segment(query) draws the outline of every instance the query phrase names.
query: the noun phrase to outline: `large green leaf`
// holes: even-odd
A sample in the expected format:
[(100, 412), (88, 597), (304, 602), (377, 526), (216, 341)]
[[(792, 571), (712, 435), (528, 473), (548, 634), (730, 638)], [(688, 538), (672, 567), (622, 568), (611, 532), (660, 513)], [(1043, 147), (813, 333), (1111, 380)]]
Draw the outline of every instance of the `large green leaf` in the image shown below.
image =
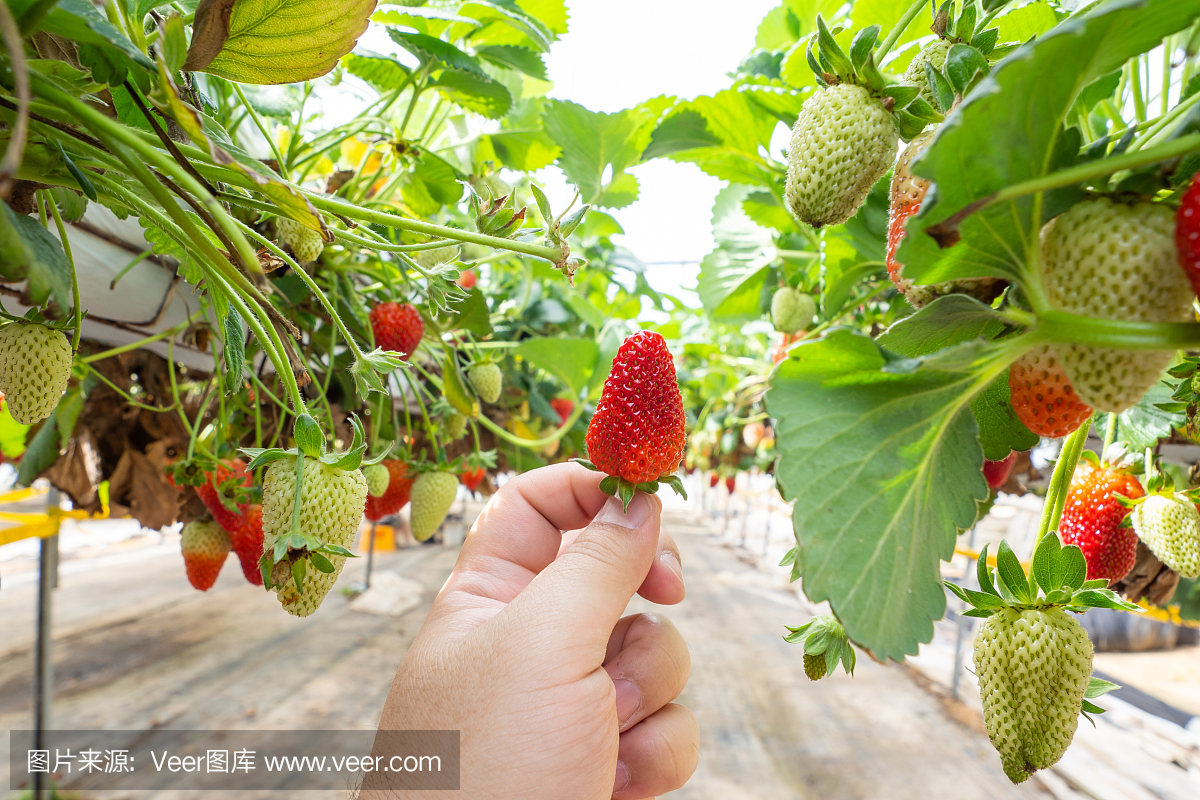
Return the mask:
[[(492, 25), (496, 29), (509, 29), (508, 31), (494, 30), (483, 40), (497, 46), (509, 45), (530, 46), (541, 52), (547, 52), (551, 44), (557, 37), (543, 22), (511, 0), (477, 0), (460, 6), (459, 13)], [(460, 31), (456, 30), (451, 35), (458, 35)]]
[[(852, 638), (879, 659), (901, 659), (932, 638), (933, 624), (946, 610), (939, 563), (952, 557), (957, 532), (972, 525), (988, 489), (981, 473), (983, 454), (969, 400), (1002, 369), (984, 347), (972, 340), (922, 362), (902, 359), (862, 334), (838, 329), (819, 340), (799, 345), (775, 371), (767, 397), (768, 410), (776, 419), (777, 481), (786, 498), (794, 501), (793, 515), (804, 591), (813, 602), (828, 600)], [(953, 323), (933, 304), (893, 327), (894, 341), (953, 340), (943, 330)], [(977, 315), (961, 314), (958, 323), (978, 327)]]
[(698, 282), (700, 299), (705, 309), (716, 319), (727, 323), (760, 318), (762, 314), (762, 296), (770, 264), (776, 254), (771, 233), (754, 222), (745, 212), (743, 202), (755, 189), (749, 186), (732, 184), (719, 192), (714, 204), (713, 231), (718, 246), (702, 260)]
[(563, 337), (555, 338), (527, 339), (512, 351), (514, 355), (523, 358), (535, 366), (559, 378), (577, 396), (589, 386), (599, 348), (596, 342), (588, 339)]
[(773, 187), (782, 171), (782, 166), (764, 157), (763, 152), (769, 147), (772, 134), (779, 119), (764, 100), (763, 87), (752, 87), (744, 89), (729, 89), (710, 97), (699, 97), (692, 101), (677, 104), (670, 110), (653, 133), (643, 155), (646, 159), (665, 156), (677, 161), (695, 163), (705, 172), (718, 178), (734, 182)]
[[(893, 352), (910, 357), (926, 355), (980, 337), (993, 339), (1007, 329), (1004, 319), (987, 306), (965, 295), (954, 294), (936, 300), (921, 317), (922, 325), (897, 323), (876, 340), (880, 345)], [(972, 400), (971, 409), (977, 421), (985, 457), (991, 460), (1002, 460), (1012, 450), (1022, 451), (1030, 449), (1038, 443), (1039, 437), (1028, 430), (1015, 414), (1009, 401), (1008, 374), (1007, 369)]]
[(344, 0), (334, 3), (323, 0), (201, 0), (196, 11), (192, 38), (184, 68), (190, 71), (203, 71), (238, 82), (253, 84), (277, 84), (299, 82), (324, 75), (334, 68), (339, 58), (349, 52), (367, 27), (377, 0)]
[[(631, 185), (623, 176), (625, 169), (640, 162), (660, 113), (671, 101), (667, 98), (657, 98), (642, 105), (610, 114), (590, 111), (582, 106), (568, 101), (553, 100), (546, 103), (543, 118), (544, 130), (563, 151), (557, 162), (569, 181), (578, 188), (585, 203), (608, 207), (628, 204)], [(606, 199), (605, 194), (610, 188), (614, 190), (614, 196)], [(610, 169), (612, 178), (606, 183), (603, 178)]]
[(33, 218), (15, 213), (6, 203), (0, 202), (0, 276), (11, 282), (27, 281), (27, 290), (33, 305), (40, 305), (52, 296), (63, 312), (72, 307), (71, 269), (60, 242)]
[(1070, 191), (1047, 194), (1039, 217), (1035, 196), (1025, 196), (986, 207), (961, 224), (961, 241), (944, 251), (923, 231), (973, 202), (1012, 184), (1035, 179), (1072, 163), (1078, 149), (1077, 132), (1062, 125), (1081, 90), (1119, 67), (1129, 58), (1156, 46), (1164, 37), (1186, 28), (1200, 13), (1200, 4), (1165, 0), (1111, 0), (1065, 22), (1006, 57), (945, 122), (927, 153), (914, 164), (914, 172), (937, 182), (932, 199), (906, 226), (907, 233), (897, 257), (912, 280), (924, 284), (969, 277), (996, 276), (1012, 280), (1022, 277), (1044, 221), (1075, 201), (1079, 194)]

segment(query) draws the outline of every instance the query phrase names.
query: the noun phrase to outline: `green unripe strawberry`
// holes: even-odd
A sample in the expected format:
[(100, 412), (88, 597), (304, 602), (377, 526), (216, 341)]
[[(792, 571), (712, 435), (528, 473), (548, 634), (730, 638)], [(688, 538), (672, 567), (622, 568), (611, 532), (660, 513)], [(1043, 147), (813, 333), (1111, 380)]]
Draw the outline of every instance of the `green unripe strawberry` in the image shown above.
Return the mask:
[(818, 654), (813, 654), (805, 653), (803, 657), (803, 665), (805, 674), (811, 680), (815, 681), (825, 677), (827, 670), (827, 663), (824, 653)]
[(14, 420), (22, 424), (34, 424), (48, 417), (54, 410), (66, 389), (70, 376), (73, 355), (69, 340), (62, 332), (53, 330), (41, 324), (21, 321), (10, 323), (0, 330), (0, 385), (10, 413)]
[(1005, 774), (1016, 784), (1025, 780), (1035, 771), (1049, 767), (1058, 761), (1072, 741), (1091, 675), (1093, 648), (1085, 630), (1064, 608), (1001, 608), (984, 621), (975, 640), (974, 655), (988, 736), (1000, 755)]
[[(1041, 231), (1043, 282), (1051, 304), (1061, 311), (1103, 319), (1151, 322), (1179, 322), (1193, 320), (1192, 303), (1196, 296), (1176, 257), (1174, 210), (1162, 203), (1141, 202), (1130, 205), (1103, 197), (1081, 202), (1049, 222)], [(1056, 344), (1062, 367), (1081, 400), (1098, 411), (1119, 413), (1136, 404), (1174, 358), (1174, 351), (1126, 351), (1082, 345)]]
[(771, 318), (776, 331), (787, 334), (794, 334), (808, 327), (816, 313), (816, 304), (812, 297), (791, 287), (783, 287), (774, 293), (771, 304)]
[(380, 498), (387, 492), (390, 482), (390, 472), (382, 464), (378, 464), (369, 465), (362, 467), (361, 470), (367, 482), (368, 493), (371, 497)]
[(457, 259), (460, 251), (458, 247), (454, 246), (448, 246), (427, 250), (412, 252), (413, 259), (422, 267), (428, 269), (444, 264), (451, 263)]
[(1187, 579), (1200, 578), (1200, 515), (1195, 506), (1186, 496), (1179, 494), (1170, 495), (1152, 494), (1134, 508), (1131, 514), (1132, 525), (1139, 537), (1161, 562)]
[(276, 222), (276, 227), (281, 243), (290, 247), (295, 255), (298, 262), (302, 264), (316, 261), (323, 250), (324, 242), (321, 234), (292, 219), (285, 217), (277, 217)]
[(449, 416), (445, 417), (443, 423), (446, 436), (448, 441), (454, 441), (462, 437), (466, 431), (467, 419), (464, 415), (457, 413), (451, 413)]
[(483, 363), (473, 366), (469, 371), (467, 378), (482, 400), (488, 403), (495, 403), (500, 397), (502, 386), (502, 372), (498, 364), (492, 363)]
[[(341, 470), (313, 458), (305, 458), (297, 533), (314, 537), (320, 542), (350, 548), (363, 518), (368, 483), (360, 470)], [(296, 456), (287, 456), (271, 463), (265, 474), (262, 488), (263, 508), (264, 553), (272, 553), (277, 539), (291, 535), (296, 481)], [(278, 599), (290, 614), (303, 617), (315, 612), (336, 581), (346, 560), (346, 556), (330, 555), (327, 560), (335, 567), (331, 573), (320, 572), (312, 563), (310, 553), (297, 551), (294, 556), (308, 560), (302, 594), (297, 589), (287, 559), (275, 562), (272, 579)]]
[(419, 541), (424, 541), (431, 537), (444, 520), (457, 494), (458, 479), (454, 474), (446, 472), (428, 472), (420, 474), (413, 485), (411, 493), (411, 533)]
[(844, 222), (856, 213), (874, 184), (888, 171), (896, 157), (899, 138), (898, 128), (892, 113), (865, 87), (848, 82), (820, 89), (804, 103), (791, 135), (786, 185), (787, 206), (798, 219), (817, 228)]
[(925, 66), (928, 62), (939, 72), (943, 71), (952, 42), (943, 39), (939, 39), (922, 48), (913, 59), (904, 74), (902, 83), (920, 88), (920, 96), (934, 108), (938, 107), (934, 94), (928, 83)]

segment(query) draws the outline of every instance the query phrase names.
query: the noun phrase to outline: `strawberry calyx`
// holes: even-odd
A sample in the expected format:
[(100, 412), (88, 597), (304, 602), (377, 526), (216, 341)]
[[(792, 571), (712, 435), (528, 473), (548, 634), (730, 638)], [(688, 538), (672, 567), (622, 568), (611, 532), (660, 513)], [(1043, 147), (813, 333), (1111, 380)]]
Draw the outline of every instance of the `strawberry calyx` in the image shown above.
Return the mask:
[(832, 673), (840, 662), (845, 672), (852, 676), (856, 662), (856, 654), (844, 627), (831, 613), (815, 617), (799, 627), (786, 626), (790, 633), (783, 638), (788, 642), (802, 644), (804, 651), (804, 673), (812, 680), (818, 680)]
[[(606, 494), (619, 497), (623, 504), (623, 510), (627, 511), (628, 507), (636, 491), (641, 491), (651, 494), (657, 493), (660, 488), (660, 484), (666, 484), (686, 500), (687, 496), (680, 477), (675, 474), (661, 475), (657, 480), (638, 483), (634, 483), (618, 476), (608, 475), (600, 481), (600, 490)], [(592, 471), (600, 472), (599, 468), (587, 459), (575, 458), (570, 459)]]
[(872, 25), (857, 32), (851, 43), (849, 56), (841, 48), (819, 13), (816, 19), (818, 31), (815, 37), (817, 48), (815, 55), (813, 49), (813, 38), (809, 40), (806, 55), (808, 64), (815, 74), (817, 82), (822, 88), (847, 83), (862, 86), (878, 99), (886, 110), (894, 114), (902, 137), (907, 140), (919, 133), (930, 123), (941, 122), (943, 118), (920, 94), (919, 87), (888, 83), (875, 63), (874, 54), (881, 29), (879, 25)]
[[(980, 590), (975, 591), (945, 580), (944, 585), (969, 607), (962, 616), (986, 618), (1005, 608), (1044, 611), (1059, 607), (1080, 615), (1090, 608), (1106, 608), (1140, 612), (1141, 607), (1121, 599), (1115, 592), (1106, 588), (1108, 579), (1086, 580), (1087, 564), (1082, 550), (1076, 545), (1061, 545), (1056, 535), (1048, 534), (1040, 540), (1032, 558), (1028, 575), (1008, 543), (1002, 540), (998, 548), (995, 571), (988, 564), (988, 545), (984, 546), (978, 558), (976, 573)], [(1119, 686), (1093, 677), (1084, 698), (1095, 698)], [(1084, 715), (1105, 711), (1086, 700), (1083, 704)]]

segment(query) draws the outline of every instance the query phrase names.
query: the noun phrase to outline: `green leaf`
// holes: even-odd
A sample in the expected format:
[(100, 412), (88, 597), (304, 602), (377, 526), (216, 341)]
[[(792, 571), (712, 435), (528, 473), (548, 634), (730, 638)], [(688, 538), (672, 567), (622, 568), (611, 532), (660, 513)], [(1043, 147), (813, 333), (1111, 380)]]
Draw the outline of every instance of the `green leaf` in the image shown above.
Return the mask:
[(1032, 557), (1030, 576), (1046, 593), (1060, 589), (1066, 583), (1065, 574), (1066, 560), (1060, 558), (1061, 547), (1056, 535), (1045, 535), (1039, 543)]
[(961, 241), (943, 250), (925, 231), (971, 203), (1010, 185), (1042, 177), (1072, 162), (1078, 133), (1063, 124), (1082, 88), (1121, 66), (1127, 59), (1157, 46), (1166, 36), (1186, 28), (1200, 13), (1200, 6), (1168, 0), (1115, 0), (1089, 8), (1008, 56), (970, 94), (941, 127), (928, 151), (914, 163), (914, 173), (935, 180), (938, 189), (921, 213), (910, 219), (897, 257), (914, 283), (929, 284), (971, 277), (993, 276), (1020, 281), (1039, 245), (1038, 234), (1043, 222), (1081, 197), (1076, 188), (1047, 193), (1039, 219), (1033, 216), (1039, 207), (1033, 194), (990, 205), (967, 218), (959, 228)]
[(471, 74), (483, 79), (490, 79), (477, 59), (451, 44), (435, 37), (417, 33), (389, 29), (388, 34), (393, 41), (425, 63), (466, 74)]
[(1043, 0), (1038, 1), (1006, 13), (996, 21), (1000, 41), (1009, 42), (1024, 42), (1049, 30), (1059, 23), (1053, 9)]
[(1122, 688), (1120, 685), (1109, 681), (1092, 676), (1089, 681), (1084, 697), (1090, 699), (1094, 699), (1114, 690)]
[(577, 397), (589, 387), (594, 365), (600, 347), (593, 340), (565, 337), (527, 339), (512, 351), (513, 355), (521, 357), (533, 365), (557, 377)]
[(991, 571), (988, 566), (987, 561), (988, 544), (985, 544), (977, 560), (977, 580), (981, 590), (990, 594), (1000, 596), (995, 586)]
[(224, 384), (226, 394), (234, 394), (242, 388), (244, 381), (246, 336), (245, 323), (237, 311), (232, 310), (225, 316), (222, 353), (225, 366)]
[(698, 282), (700, 299), (704, 307), (715, 319), (725, 322), (745, 321), (760, 318), (763, 314), (761, 299), (770, 264), (774, 257), (773, 237), (769, 231), (754, 223), (745, 212), (744, 201), (754, 190), (749, 186), (733, 184), (719, 191), (714, 204), (713, 219), (713, 234), (718, 246), (702, 260)]
[(72, 307), (71, 269), (60, 242), (32, 217), (16, 214), (6, 203), (0, 202), (0, 275), (8, 282), (27, 281), (27, 290), (32, 304), (41, 306), (51, 295), (62, 310)]
[(979, 466), (983, 459), (968, 403), (980, 378), (970, 371), (922, 370), (897, 375), (883, 370), (892, 357), (875, 342), (862, 335), (839, 329), (816, 341), (801, 344), (776, 368), (767, 397), (768, 412), (776, 419), (777, 479), (787, 499), (794, 501), (793, 515), (805, 592), (814, 603), (827, 599), (854, 641), (870, 650), (877, 659), (899, 659), (933, 636), (933, 621), (942, 617), (946, 603), (938, 564), (952, 556), (958, 531), (974, 523), (977, 505), (988, 493)]
[(1012, 451), (1024, 452), (1039, 444), (1040, 438), (1026, 427), (1015, 414), (1010, 402), (1009, 374), (1007, 370), (972, 401), (971, 407), (980, 428), (980, 439), (983, 446), (985, 458), (995, 461), (1004, 459)]
[(196, 10), (192, 39), (184, 67), (185, 71), (202, 71), (234, 81), (251, 84), (279, 84), (300, 82), (322, 76), (332, 70), (339, 58), (348, 53), (365, 30), (376, 0), (344, 0), (334, 3), (323, 0), (259, 0), (255, 2), (228, 0), (201, 0)]
[(60, 0), (44, 17), (40, 27), (45, 31), (71, 40), (79, 45), (79, 62), (90, 69), (94, 80), (102, 84), (120, 84), (129, 76), (140, 85), (146, 85), (147, 76), (142, 70), (152, 70), (154, 65), (128, 38), (115, 27), (87, 0)]
[(544, 61), (539, 53), (527, 48), (508, 45), (494, 45), (476, 49), (476, 55), (496, 65), (515, 70), (535, 78), (545, 81), (549, 79)]
[(381, 93), (398, 90), (408, 81), (411, 71), (395, 58), (368, 52), (360, 51), (345, 56), (342, 62), (349, 73), (360, 78)]
[(516, 171), (527, 172), (534, 172), (554, 162), (561, 153), (561, 149), (542, 131), (501, 131), (485, 137), (495, 151), (495, 155), (503, 165)]
[[(555, 38), (554, 33), (539, 19), (511, 0), (479, 0), (461, 5), (458, 13), (475, 18), (483, 22), (492, 22), (494, 27), (504, 26), (510, 29), (510, 36), (488, 37), (484, 40), (494, 45), (510, 44), (529, 45), (542, 52), (547, 52)], [(457, 28), (451, 35), (458, 34)]]
[[(580, 105), (568, 101), (552, 100), (545, 104), (543, 123), (546, 133), (562, 150), (558, 163), (569, 181), (579, 189), (584, 203), (595, 205), (612, 182), (618, 180), (627, 168), (637, 164), (647, 146), (661, 107), (667, 102), (663, 97), (644, 105), (610, 114), (590, 111)], [(610, 184), (605, 183), (603, 178), (610, 169), (611, 175)]]
[(480, 289), (476, 288), (469, 291), (465, 300), (458, 306), (456, 314), (450, 320), (448, 329), (462, 329), (470, 331), (480, 338), (490, 335), (493, 331), (490, 319), (490, 314), (486, 299)]
[(298, 449), (310, 458), (318, 458), (325, 452), (326, 438), (319, 425), (311, 415), (305, 413), (296, 418), (293, 432)]
[(474, 74), (446, 70), (431, 86), (443, 94), (447, 99), (465, 109), (476, 112), (491, 119), (500, 119), (512, 108), (513, 99), (507, 88), (502, 84), (486, 76), (482, 77)]
[(1171, 387), (1160, 381), (1149, 389), (1137, 404), (1120, 414), (1116, 440), (1126, 445), (1130, 451), (1143, 451), (1148, 447), (1156, 447), (1161, 439), (1170, 437), (1174, 429), (1184, 427), (1186, 416), (1180, 412), (1163, 410), (1160, 405), (1168, 403), (1171, 398)]
[(1106, 608), (1133, 611), (1142, 610), (1139, 606), (1120, 599), (1113, 591), (1100, 589), (1102, 590), (1085, 590), (1077, 592), (1073, 597), (1070, 603), (1070, 607), (1081, 608)]
[(773, 189), (782, 177), (780, 165), (764, 157), (779, 118), (748, 93), (730, 88), (711, 97), (701, 97), (674, 106), (654, 131), (646, 145), (643, 158), (666, 156), (676, 161), (695, 163), (705, 172), (719, 179)]
[(1000, 587), (1003, 595), (1006, 588), (1008, 594), (1022, 602), (1031, 603), (1033, 599), (1027, 577), (1018, 559), (1005, 540), (1001, 540), (997, 555), (997, 574), (1000, 580)]
[[(1074, 590), (1080, 589), (1085, 582), (1087, 569), (1086, 560), (1078, 546), (1068, 545), (1063, 547), (1059, 554), (1059, 559), (1062, 571), (1061, 586), (1067, 586)], [(1049, 533), (1046, 538), (1051, 538)]]
[(29, 443), (18, 468), (17, 483), (22, 486), (30, 486), (40, 475), (57, 461), (60, 453), (60, 439), (57, 428), (56, 415), (52, 413), (45, 421)]
[(0, 452), (8, 459), (15, 459), (25, 453), (27, 435), (31, 426), (15, 422), (8, 410), (7, 404), (0, 404)]

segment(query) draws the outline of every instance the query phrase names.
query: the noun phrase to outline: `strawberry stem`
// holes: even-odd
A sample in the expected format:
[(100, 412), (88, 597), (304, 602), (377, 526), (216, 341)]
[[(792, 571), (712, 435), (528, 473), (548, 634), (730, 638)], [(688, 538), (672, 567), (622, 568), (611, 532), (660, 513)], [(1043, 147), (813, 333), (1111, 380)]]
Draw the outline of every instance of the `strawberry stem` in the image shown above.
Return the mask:
[(875, 54), (874, 60), (878, 64), (882, 64), (884, 58), (900, 37), (922, 9), (929, 5), (928, 0), (916, 0), (893, 27)]
[(1057, 529), (1065, 503), (1070, 482), (1084, 448), (1092, 423), (1090, 416), (1080, 427), (1065, 440), (1053, 473), (1045, 499), (1043, 514), (1035, 542), (1040, 542), (1049, 531)]

